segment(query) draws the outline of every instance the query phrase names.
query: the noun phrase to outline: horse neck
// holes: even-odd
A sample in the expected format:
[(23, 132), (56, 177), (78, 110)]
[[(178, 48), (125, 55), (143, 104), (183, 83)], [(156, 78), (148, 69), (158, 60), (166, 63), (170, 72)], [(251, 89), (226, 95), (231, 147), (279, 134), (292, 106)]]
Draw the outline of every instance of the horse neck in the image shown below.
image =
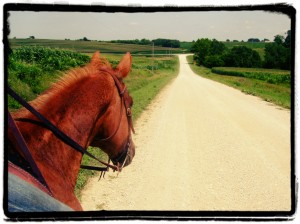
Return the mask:
[[(81, 80), (80, 84), (72, 86), (54, 95), (45, 102), (43, 107), (38, 110), (57, 127), (67, 135), (83, 147), (86, 148), (89, 144), (95, 133), (93, 129), (95, 125), (101, 118), (107, 107), (109, 100), (112, 96), (112, 92), (107, 85), (112, 85), (104, 78), (100, 76), (98, 77), (88, 78)], [(72, 149), (60, 140), (50, 131), (42, 127), (30, 123), (18, 122), (21, 131), (36, 162), (47, 182), (54, 194), (56, 192), (59, 197), (69, 191), (73, 193), (82, 157), (82, 154)], [(34, 119), (33, 114), (27, 117)]]

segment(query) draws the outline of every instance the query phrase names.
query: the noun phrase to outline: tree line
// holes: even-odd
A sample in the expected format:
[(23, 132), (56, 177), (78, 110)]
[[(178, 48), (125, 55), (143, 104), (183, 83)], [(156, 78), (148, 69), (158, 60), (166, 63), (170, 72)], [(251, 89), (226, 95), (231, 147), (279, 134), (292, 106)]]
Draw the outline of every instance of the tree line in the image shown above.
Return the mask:
[(263, 61), (257, 51), (253, 50), (246, 46), (235, 46), (230, 49), (226, 47), (223, 43), (215, 39), (211, 40), (207, 38), (198, 39), (197, 41), (192, 44), (191, 50), (194, 54), (194, 59), (198, 65), (202, 65), (209, 68), (216, 67), (253, 67), (257, 68), (264, 67), (264, 68), (289, 69), (291, 68), (291, 31), (289, 30), (286, 38), (280, 35), (276, 35), (273, 43), (265, 43), (265, 57)]
[(144, 39), (126, 40), (113, 40), (109, 42), (114, 43), (119, 43), (130, 44), (147, 45), (151, 45), (154, 43), (155, 46), (168, 47), (175, 48), (179, 48), (180, 46), (180, 41), (178, 40), (166, 39), (160, 38), (152, 40), (147, 39), (143, 38)]

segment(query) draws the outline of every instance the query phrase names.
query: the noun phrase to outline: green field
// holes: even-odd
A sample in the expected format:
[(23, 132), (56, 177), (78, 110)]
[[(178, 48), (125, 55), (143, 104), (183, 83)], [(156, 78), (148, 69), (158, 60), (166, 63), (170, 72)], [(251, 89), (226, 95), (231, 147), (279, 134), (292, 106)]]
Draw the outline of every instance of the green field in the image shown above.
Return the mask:
[(210, 70), (214, 73), (222, 75), (236, 76), (249, 78), (261, 80), (274, 84), (281, 84), (285, 83), (290, 84), (291, 82), (291, 76), (290, 71), (286, 70), (269, 69), (255, 68), (248, 68), (228, 67), (215, 67)]
[(222, 42), (224, 43), (226, 47), (231, 48), (233, 48), (235, 46), (245, 46), (252, 49), (257, 49), (264, 48), (266, 43), (264, 42), (252, 42), (254, 43), (248, 42)]
[[(190, 65), (193, 71), (197, 74), (205, 78), (211, 79), (218, 82), (222, 83), (240, 90), (245, 93), (252, 95), (257, 96), (268, 102), (271, 102), (275, 104), (284, 108), (290, 109), (291, 105), (291, 83), (285, 82), (273, 84), (268, 82), (268, 81), (251, 78), (238, 76), (227, 75), (223, 75), (217, 74), (212, 72), (212, 69), (206, 68), (202, 66), (198, 66), (193, 63), (193, 56), (188, 56), (187, 58)], [(242, 68), (231, 68), (231, 70), (236, 70), (247, 71), (251, 73), (252, 69)], [(282, 73), (282, 70), (270, 70), (275, 73), (278, 72)], [(259, 68), (258, 71), (262, 71)], [(288, 77), (287, 71), (285, 71), (287, 75)]]
[[(11, 49), (17, 48), (23, 46), (38, 46), (65, 49), (81, 53), (92, 53), (97, 50), (103, 53), (107, 53), (122, 54), (128, 52), (132, 54), (152, 54), (152, 45), (123, 44), (121, 43), (100, 42), (96, 41), (86, 41), (64, 40), (60, 40), (38, 39), (10, 39), (9, 41)], [(169, 52), (174, 53), (180, 53), (185, 51), (185, 49), (168, 48), (155, 46), (154, 49), (155, 54), (169, 54)]]
[[(84, 54), (64, 49), (59, 49), (53, 45), (54, 48), (49, 48), (38, 46), (33, 46), (26, 44), (22, 47), (13, 48), (13, 52), (9, 55), (8, 74), (8, 84), (27, 101), (32, 100), (45, 90), (69, 69), (75, 67), (82, 66), (90, 61), (91, 53), (84, 52)], [(155, 55), (155, 57), (144, 55), (132, 55), (132, 69), (129, 75), (124, 81), (134, 101), (133, 109), (133, 119), (136, 120), (159, 91), (178, 74), (179, 68), (178, 56), (165, 56)], [(80, 198), (80, 192), (89, 177), (99, 173), (94, 171), (84, 170), (80, 170), (75, 191), (76, 195)], [(101, 54), (103, 57), (108, 59), (113, 66), (117, 66), (123, 55), (119, 54)], [(97, 157), (106, 160), (106, 155), (100, 149), (89, 147), (89, 150)], [(8, 102), (8, 108), (13, 111), (21, 106), (9, 97)], [(95, 163), (88, 157), (84, 156), (81, 164), (90, 165), (100, 165)], [(92, 52), (99, 50), (95, 48), (90, 51)], [(80, 49), (84, 47), (82, 45), (76, 47)], [(81, 41), (76, 44), (82, 44)]]

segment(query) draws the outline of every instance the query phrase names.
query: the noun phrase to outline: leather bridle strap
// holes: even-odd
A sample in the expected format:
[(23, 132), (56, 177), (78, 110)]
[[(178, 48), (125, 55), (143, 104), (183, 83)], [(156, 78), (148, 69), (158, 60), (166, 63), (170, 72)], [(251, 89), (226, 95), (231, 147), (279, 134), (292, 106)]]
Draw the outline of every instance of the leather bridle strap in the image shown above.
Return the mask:
[(40, 120), (51, 132), (65, 143), (76, 150), (88, 156), (102, 164), (113, 169), (114, 170), (119, 171), (121, 167), (104, 162), (97, 158), (86, 150), (80, 145), (60, 130), (47, 119), (41, 114), (37, 111), (29, 104), (24, 100), (15, 92), (9, 87), (7, 87), (8, 93), (10, 95), (24, 107), (28, 110)]
[(132, 115), (130, 105), (129, 105), (127, 100), (126, 97), (125, 93), (127, 90), (125, 85), (123, 89), (122, 89), (119, 79), (113, 74), (108, 71), (105, 72), (107, 72), (111, 75), (114, 80), (119, 92), (119, 94), (124, 101), (124, 105), (126, 109), (126, 113), (128, 120), (129, 125), (131, 129), (133, 132), (134, 133), (135, 133), (134, 126), (133, 128)]

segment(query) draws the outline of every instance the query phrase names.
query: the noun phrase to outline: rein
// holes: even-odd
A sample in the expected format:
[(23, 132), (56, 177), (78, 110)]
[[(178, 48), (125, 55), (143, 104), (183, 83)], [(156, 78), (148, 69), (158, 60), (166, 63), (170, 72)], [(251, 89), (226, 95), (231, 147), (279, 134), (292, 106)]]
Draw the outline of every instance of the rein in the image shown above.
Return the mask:
[[(111, 159), (116, 165), (110, 164), (110, 158), (108, 162), (102, 161), (93, 155), (59, 129), (46, 118), (32, 107), (32, 106), (23, 99), (14, 91), (9, 87), (7, 87), (7, 91), (9, 95), (10, 95), (24, 107), (34, 115), (41, 121), (43, 126), (48, 129), (56, 136), (65, 143), (74, 149), (86, 155), (102, 164), (107, 167), (100, 167), (81, 165), (81, 168), (86, 169), (101, 171), (99, 180), (103, 176), (104, 178), (104, 172), (108, 171), (110, 167), (114, 171), (121, 171), (127, 159), (128, 155), (128, 150), (130, 146), (131, 133), (130, 128), (134, 133), (134, 131), (130, 106), (128, 100), (125, 96), (126, 86), (122, 89), (120, 82), (116, 76), (109, 71), (103, 70), (110, 74), (114, 80), (120, 96), (121, 98), (121, 109), (120, 114), (119, 123), (116, 130), (109, 136), (102, 139), (97, 139), (100, 141), (106, 141), (112, 138), (116, 134), (119, 129), (123, 113), (123, 104), (126, 109), (126, 113), (128, 121), (129, 134), (125, 148), (121, 152), (116, 158)], [(24, 154), (33, 171), (39, 178), (44, 185), (48, 188), (46, 182), (33, 159), (24, 139), (13, 119), (8, 111), (8, 121), (9, 126), (12, 130), (15, 138), (19, 147)]]

